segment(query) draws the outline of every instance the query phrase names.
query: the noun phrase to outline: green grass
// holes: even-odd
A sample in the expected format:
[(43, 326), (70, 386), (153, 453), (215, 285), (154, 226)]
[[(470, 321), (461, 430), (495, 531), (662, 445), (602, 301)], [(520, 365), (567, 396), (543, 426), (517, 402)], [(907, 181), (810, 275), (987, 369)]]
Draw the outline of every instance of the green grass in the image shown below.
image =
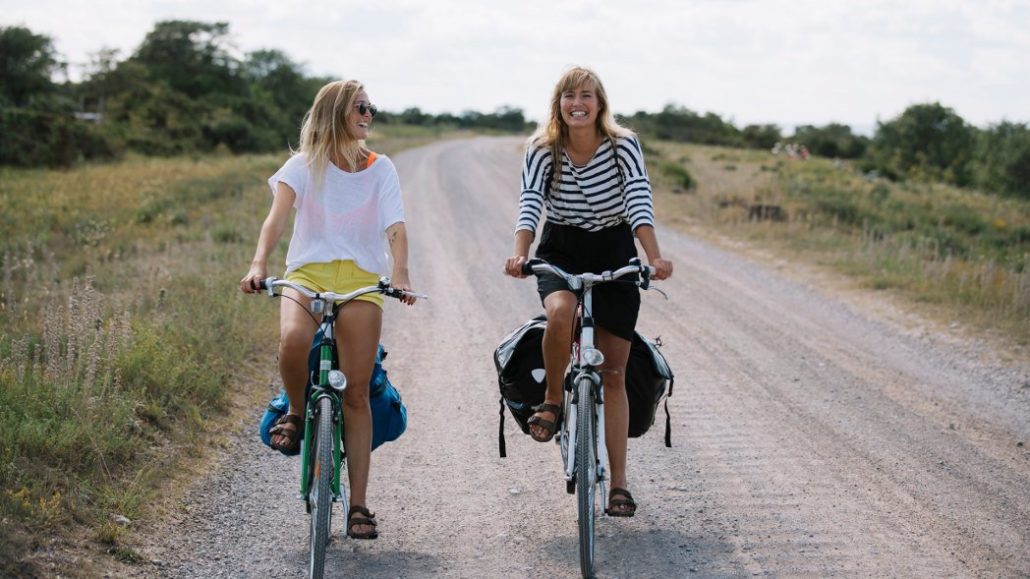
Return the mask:
[[(866, 177), (852, 167), (816, 157), (806, 161), (782, 159), (763, 151), (745, 151), (659, 142), (649, 144), (654, 153), (648, 159), (656, 186), (659, 217), (680, 227), (751, 240), (763, 247), (776, 249), (796, 259), (823, 264), (853, 277), (857, 284), (879, 290), (892, 290), (914, 302), (938, 306), (937, 315), (968, 322), (984, 331), (1001, 331), (1019, 345), (1030, 344), (1030, 202), (936, 184), (891, 182)], [(748, 207), (756, 203), (779, 205), (788, 217), (782, 222), (748, 220)], [(669, 194), (679, 183), (671, 164), (679, 164), (694, 177), (695, 186), (690, 195)]]
[[(0, 440), (0, 576), (30, 576), (44, 573), (31, 565), (28, 554), (70, 529), (84, 528), (120, 560), (133, 563), (139, 557), (119, 540), (128, 530), (110, 523), (115, 513), (133, 520), (147, 517), (146, 507), (182, 456), (201, 443), (208, 424), (226, 410), (235, 388), (251, 388), (237, 373), (241, 365), (268, 355), (275, 342), (275, 308), (263, 301), (245, 298), (236, 288), (250, 260), (271, 196), (265, 180), (287, 157), (283, 155), (193, 158), (130, 158), (114, 164), (85, 165), (69, 171), (0, 169)], [(370, 146), (385, 154), (430, 141), (439, 135), (427, 130), (390, 127)]]

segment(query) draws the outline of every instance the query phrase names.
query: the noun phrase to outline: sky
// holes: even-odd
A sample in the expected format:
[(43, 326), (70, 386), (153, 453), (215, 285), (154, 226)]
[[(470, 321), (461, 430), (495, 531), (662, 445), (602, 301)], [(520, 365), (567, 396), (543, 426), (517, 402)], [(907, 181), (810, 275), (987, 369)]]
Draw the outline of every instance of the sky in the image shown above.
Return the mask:
[(174, 19), (228, 22), (233, 45), (240, 55), (259, 49), (278, 49), (303, 66), (307, 74), (361, 80), (378, 107), (395, 112), (414, 106), (430, 113), (492, 112), (503, 106), (520, 107), (531, 120), (542, 120), (555, 82), (569, 65), (585, 65), (599, 73), (615, 113), (656, 112), (671, 103), (701, 113), (712, 112), (738, 125), (773, 123), (786, 130), (801, 124), (843, 123), (866, 135), (913, 104), (939, 102), (980, 128), (1001, 121), (1030, 122), (1030, 0), (523, 0), (504, 2), (465, 0), (368, 0), (364, 1), (290, 0), (259, 2), (248, 0), (0, 0), (0, 26), (20, 25), (51, 37), (59, 55), (70, 63), (69, 76), (76, 79), (93, 54), (103, 48), (120, 49), (123, 59), (135, 50), (156, 21)]

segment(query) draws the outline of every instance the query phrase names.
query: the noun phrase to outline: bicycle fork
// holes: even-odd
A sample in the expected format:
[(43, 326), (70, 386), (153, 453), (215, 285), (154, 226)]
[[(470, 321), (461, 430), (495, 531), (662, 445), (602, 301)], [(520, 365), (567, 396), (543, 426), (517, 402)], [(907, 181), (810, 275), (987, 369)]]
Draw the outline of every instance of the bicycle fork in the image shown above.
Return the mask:
[[(605, 437), (605, 426), (603, 392), (601, 377), (594, 368), (589, 366), (571, 373), (576, 377), (571, 384), (571, 400), (565, 415), (567, 423), (567, 436), (565, 458), (565, 478), (567, 483), (571, 483), (576, 479), (577, 467), (581, 466), (585, 469), (595, 468), (601, 496), (602, 504), (606, 504), (607, 497), (606, 488), (608, 458)], [(597, 461), (597, 465), (577, 465), (575, 447), (577, 443), (577, 435), (578, 405), (584, 401), (579, 400), (579, 392), (577, 386), (584, 377), (591, 381), (594, 400), (594, 413), (596, 420), (595, 440)]]

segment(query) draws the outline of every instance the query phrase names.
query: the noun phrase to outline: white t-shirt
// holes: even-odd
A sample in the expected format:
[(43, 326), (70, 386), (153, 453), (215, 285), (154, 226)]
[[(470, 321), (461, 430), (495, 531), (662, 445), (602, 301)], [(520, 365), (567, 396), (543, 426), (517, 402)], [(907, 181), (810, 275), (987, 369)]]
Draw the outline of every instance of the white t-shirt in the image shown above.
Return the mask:
[(287, 273), (307, 264), (351, 259), (364, 270), (381, 275), (390, 275), (390, 268), (385, 231), (393, 224), (404, 221), (403, 200), (396, 168), (386, 155), (377, 155), (372, 165), (364, 170), (354, 173), (343, 171), (331, 163), (327, 166), (324, 184), (320, 190), (313, 190), (315, 180), (306, 163), (306, 154), (295, 154), (268, 181), (274, 196), (279, 181), (289, 186), (297, 193), (294, 205), (297, 211), (292, 236), (286, 258)]

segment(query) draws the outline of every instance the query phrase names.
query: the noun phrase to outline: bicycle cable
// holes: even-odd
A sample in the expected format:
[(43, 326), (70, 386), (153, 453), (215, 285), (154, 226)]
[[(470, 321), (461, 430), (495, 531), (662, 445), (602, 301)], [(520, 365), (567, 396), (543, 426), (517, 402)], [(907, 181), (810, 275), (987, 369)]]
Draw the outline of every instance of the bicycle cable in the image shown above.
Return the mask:
[[(309, 308), (305, 307), (305, 305), (295, 298), (291, 296), (280, 293), (274, 295), (274, 297), (286, 298), (294, 302), (300, 306), (309, 316), (317, 326), (321, 324), (320, 320), (316, 318), (314, 314), (310, 312)], [(336, 314), (335, 305), (334, 307), (334, 315)]]

